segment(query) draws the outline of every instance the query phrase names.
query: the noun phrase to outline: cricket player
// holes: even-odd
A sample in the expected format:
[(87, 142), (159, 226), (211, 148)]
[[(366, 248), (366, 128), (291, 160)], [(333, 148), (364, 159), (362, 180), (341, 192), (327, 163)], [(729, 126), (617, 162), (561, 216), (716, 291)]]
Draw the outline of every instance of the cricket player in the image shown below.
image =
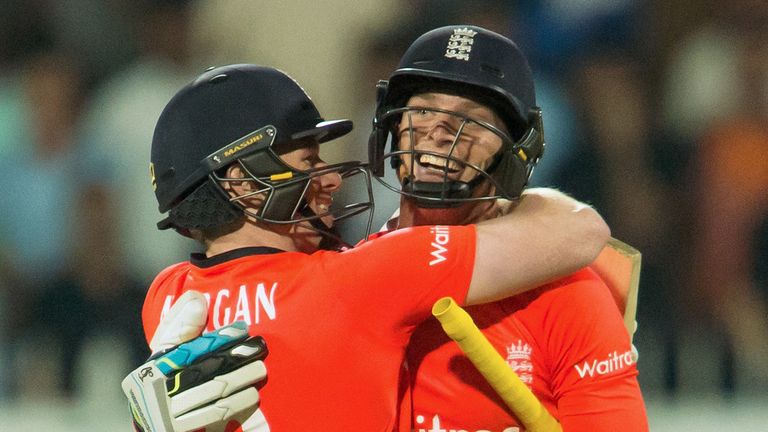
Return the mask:
[[(421, 36), (410, 46), (388, 81), (380, 82), (378, 104), (370, 148), (371, 168), (390, 189), (402, 194), (398, 218), (390, 219), (388, 228), (396, 230), (424, 225), (462, 224), (482, 219), (503, 199), (517, 201), (545, 147), (541, 111), (536, 104), (533, 77), (525, 56), (510, 39), (474, 25), (440, 27)], [(563, 431), (646, 431), (648, 424), (629, 336), (609, 289), (593, 269), (587, 267), (531, 291), (494, 302), (465, 308), (488, 340), (563, 427)], [(407, 389), (403, 405), (403, 423), (419, 432), (453, 430), (507, 432), (525, 430), (522, 424), (433, 318), (418, 325), (407, 351)], [(539, 239), (533, 238), (507, 246), (524, 254), (537, 246)], [(395, 169), (399, 184), (389, 185), (384, 177), (385, 162)], [(541, 260), (531, 264), (535, 269), (552, 263)], [(512, 216), (521, 208), (510, 206)]]
[[(209, 430), (256, 430), (289, 431), (312, 430), (393, 430), (397, 428), (399, 374), (408, 342), (416, 326), (429, 317), (433, 303), (446, 295), (463, 304), (478, 304), (516, 294), (578, 269), (595, 259), (610, 234), (602, 218), (590, 207), (550, 190), (525, 193), (513, 213), (485, 222), (463, 226), (433, 225), (402, 229), (343, 251), (319, 249), (323, 238), (334, 236), (329, 227), (371, 204), (359, 203), (337, 208), (332, 197), (352, 174), (367, 174), (357, 161), (327, 166), (319, 156), (319, 144), (348, 133), (353, 125), (347, 120), (324, 121), (307, 95), (293, 79), (276, 69), (253, 65), (232, 65), (209, 70), (178, 92), (159, 118), (152, 143), (152, 179), (161, 212), (169, 213), (159, 225), (199, 240), (206, 250), (160, 273), (149, 289), (142, 314), (147, 340), (154, 344), (157, 330), (164, 327), (176, 301), (196, 291), (204, 298), (204, 339), (214, 341), (239, 332), (228, 328), (243, 322), (251, 336), (262, 336), (270, 351), (263, 363), (269, 372), (266, 385), (259, 389), (259, 411), (225, 409), (209, 426)], [(197, 376), (211, 376), (210, 385), (221, 389), (221, 397), (195, 395), (196, 386), (177, 396), (173, 381), (167, 386), (174, 399), (159, 404), (158, 413), (179, 418), (214, 405), (232, 391), (230, 375), (218, 377), (209, 370)], [(184, 379), (184, 365), (205, 349), (187, 348), (177, 363), (174, 350), (148, 365), (162, 371), (171, 362)], [(134, 382), (138, 387), (147, 374), (138, 370)]]

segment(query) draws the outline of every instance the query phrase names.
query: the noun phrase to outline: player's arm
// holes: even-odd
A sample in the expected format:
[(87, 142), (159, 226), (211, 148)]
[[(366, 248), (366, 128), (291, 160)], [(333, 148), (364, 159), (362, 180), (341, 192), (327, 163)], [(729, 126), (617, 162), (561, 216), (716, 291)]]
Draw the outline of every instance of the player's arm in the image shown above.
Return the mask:
[(497, 218), (477, 223), (477, 248), (472, 280), (465, 304), (482, 303), (517, 294), (574, 272), (594, 261), (610, 237), (610, 231), (604, 220), (593, 208), (553, 189), (534, 188), (526, 190), (515, 210)]

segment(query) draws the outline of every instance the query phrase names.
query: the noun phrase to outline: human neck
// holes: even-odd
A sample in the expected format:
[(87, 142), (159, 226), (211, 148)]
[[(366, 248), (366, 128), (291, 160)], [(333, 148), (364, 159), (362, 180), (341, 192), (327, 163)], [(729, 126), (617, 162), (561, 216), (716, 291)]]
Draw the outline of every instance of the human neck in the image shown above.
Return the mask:
[(242, 227), (237, 230), (219, 237), (209, 242), (206, 249), (206, 256), (210, 257), (237, 249), (248, 247), (269, 247), (279, 249), (285, 251), (298, 251), (296, 243), (291, 235), (292, 230), (289, 225), (281, 226), (276, 226), (272, 225), (270, 229), (265, 228), (262, 224), (256, 223), (248, 220)]
[(400, 207), (400, 211), (397, 228), (403, 228), (412, 226), (433, 225), (464, 225), (472, 222), (473, 209), (477, 206), (473, 203), (468, 203), (458, 207), (446, 208), (425, 208), (417, 206), (413, 199), (405, 197), (401, 199)]

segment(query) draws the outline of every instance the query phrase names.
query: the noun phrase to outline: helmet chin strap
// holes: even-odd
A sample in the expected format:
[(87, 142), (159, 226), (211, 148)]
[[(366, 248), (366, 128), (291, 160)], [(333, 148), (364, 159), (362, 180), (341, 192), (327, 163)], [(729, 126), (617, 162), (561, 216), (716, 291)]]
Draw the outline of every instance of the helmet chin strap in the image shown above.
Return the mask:
[(471, 187), (469, 183), (457, 181), (438, 182), (432, 182), (412, 181), (410, 177), (406, 177), (402, 183), (402, 190), (414, 198), (417, 206), (425, 208), (451, 208), (460, 206), (463, 202), (458, 200), (465, 200), (471, 196)]
[(404, 178), (402, 182), (402, 190), (408, 196), (413, 198), (418, 207), (427, 208), (454, 208), (462, 206), (468, 202), (473, 201), (472, 196), (474, 189), (485, 179), (481, 176), (478, 176), (469, 182), (449, 180), (444, 182), (434, 182), (412, 181), (411, 177)]

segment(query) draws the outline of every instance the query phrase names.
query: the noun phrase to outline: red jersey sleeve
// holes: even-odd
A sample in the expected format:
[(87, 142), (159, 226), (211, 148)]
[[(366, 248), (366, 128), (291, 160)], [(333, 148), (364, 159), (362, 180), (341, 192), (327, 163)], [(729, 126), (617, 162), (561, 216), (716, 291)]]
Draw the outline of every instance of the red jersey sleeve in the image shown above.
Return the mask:
[[(565, 283), (569, 285), (552, 296), (549, 313), (544, 315), (543, 330), (545, 336), (543, 340), (552, 373), (552, 390), (557, 403), (558, 416), (564, 431), (648, 431), (647, 417), (644, 404), (637, 380), (637, 369), (631, 351), (630, 341), (621, 316), (607, 287), (591, 269), (584, 269), (579, 277)], [(550, 292), (541, 295), (546, 296), (554, 294)]]
[(350, 290), (357, 290), (363, 298), (358, 303), (361, 314), (390, 314), (403, 316), (406, 324), (412, 327), (431, 315), (431, 308), (435, 301), (445, 296), (451, 296), (461, 304), (465, 301), (474, 266), (476, 243), (475, 226), (423, 226), (396, 230), (377, 237), (341, 254), (329, 254), (323, 265), (324, 277), (332, 278), (335, 283)]

